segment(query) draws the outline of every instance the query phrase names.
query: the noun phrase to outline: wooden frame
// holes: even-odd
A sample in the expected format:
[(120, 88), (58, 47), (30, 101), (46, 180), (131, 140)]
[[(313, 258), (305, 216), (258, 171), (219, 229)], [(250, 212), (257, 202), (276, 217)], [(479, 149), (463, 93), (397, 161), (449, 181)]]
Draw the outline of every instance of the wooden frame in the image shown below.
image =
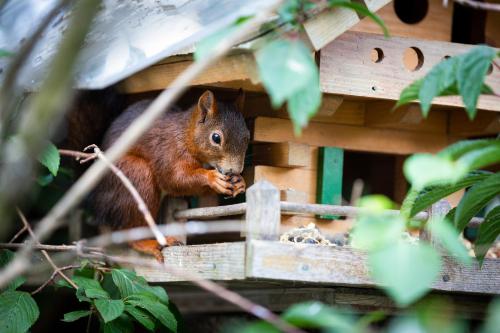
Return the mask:
[[(376, 285), (369, 276), (366, 266), (366, 254), (348, 247), (282, 243), (277, 241), (280, 222), (280, 213), (284, 211), (303, 212), (307, 210), (318, 213), (331, 213), (351, 216), (359, 213), (359, 208), (346, 206), (312, 205), (280, 202), (279, 190), (269, 183), (261, 180), (247, 190), (247, 203), (228, 209), (231, 213), (238, 214), (246, 211), (245, 229), (246, 233), (246, 242), (240, 242), (171, 247), (162, 250), (166, 261), (182, 269), (200, 274), (207, 279), (241, 282), (250, 281), (254, 284), (260, 281), (272, 281), (281, 282), (292, 281), (323, 285), (358, 287), (375, 287)], [(476, 264), (470, 267), (461, 266), (453, 258), (445, 256), (441, 275), (433, 285), (434, 290), (448, 292), (476, 293), (494, 295), (500, 294), (500, 260), (486, 259), (481, 270)], [(184, 280), (162, 271), (136, 267), (137, 273), (144, 276), (149, 282), (180, 282)], [(194, 209), (176, 214), (185, 218), (202, 215), (207, 212), (218, 210), (223, 216), (224, 206)], [(442, 214), (444, 205), (441, 203), (428, 212), (419, 213), (417, 219), (426, 219), (433, 214)]]

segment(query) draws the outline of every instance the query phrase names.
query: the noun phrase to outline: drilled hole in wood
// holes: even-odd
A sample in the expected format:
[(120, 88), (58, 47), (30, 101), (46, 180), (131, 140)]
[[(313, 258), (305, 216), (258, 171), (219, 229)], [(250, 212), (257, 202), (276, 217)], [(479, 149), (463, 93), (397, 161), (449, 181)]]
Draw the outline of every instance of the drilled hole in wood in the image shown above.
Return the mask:
[(383, 60), (384, 56), (383, 50), (379, 48), (375, 48), (371, 50), (370, 57), (373, 63), (379, 63)]
[(424, 61), (424, 56), (422, 52), (419, 48), (415, 47), (410, 47), (405, 50), (403, 57), (403, 61), (404, 65), (408, 70), (413, 71), (419, 70), (423, 65)]
[(445, 60), (451, 58), (451, 56), (447, 55), (446, 54), (443, 58), (443, 60)]

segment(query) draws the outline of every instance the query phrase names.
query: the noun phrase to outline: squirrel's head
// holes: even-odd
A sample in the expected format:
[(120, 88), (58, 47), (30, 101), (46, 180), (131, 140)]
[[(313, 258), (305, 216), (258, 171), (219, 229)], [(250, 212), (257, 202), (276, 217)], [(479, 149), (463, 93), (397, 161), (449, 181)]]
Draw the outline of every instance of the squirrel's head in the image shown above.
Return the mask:
[(231, 102), (221, 102), (216, 100), (213, 93), (208, 90), (203, 93), (199, 99), (197, 104), (194, 108), (191, 120), (191, 129), (189, 132), (192, 136), (190, 141), (197, 149), (192, 149), (196, 156), (201, 162), (209, 164), (223, 174), (240, 174), (243, 169), (245, 155), (248, 145), (250, 134), (247, 128), (242, 114), (242, 110), (244, 101), (244, 93), (241, 88), (235, 101)]

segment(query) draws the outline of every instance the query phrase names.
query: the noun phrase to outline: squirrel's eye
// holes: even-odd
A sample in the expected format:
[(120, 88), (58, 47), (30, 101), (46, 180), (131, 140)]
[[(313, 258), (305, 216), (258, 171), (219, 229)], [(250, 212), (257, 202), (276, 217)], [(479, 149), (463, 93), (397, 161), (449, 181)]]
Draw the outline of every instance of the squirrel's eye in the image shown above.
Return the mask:
[(221, 141), (221, 138), (219, 134), (217, 133), (213, 133), (212, 135), (212, 139), (214, 143), (220, 145)]

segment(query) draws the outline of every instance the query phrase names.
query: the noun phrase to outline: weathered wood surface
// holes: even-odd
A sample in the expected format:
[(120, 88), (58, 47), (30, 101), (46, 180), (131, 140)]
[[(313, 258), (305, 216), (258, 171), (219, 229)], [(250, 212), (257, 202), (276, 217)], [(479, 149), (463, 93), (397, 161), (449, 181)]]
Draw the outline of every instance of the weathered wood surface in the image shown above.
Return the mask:
[(456, 140), (454, 137), (449, 137), (445, 134), (427, 133), (423, 134), (419, 132), (356, 126), (351, 126), (325, 123), (311, 122), (303, 131), (301, 137), (295, 137), (293, 133), (293, 126), (291, 120), (263, 117), (257, 117), (254, 122), (253, 139), (257, 142), (281, 142), (288, 141), (308, 144), (314, 146), (333, 146), (350, 150), (386, 153), (401, 155), (405, 155), (420, 152), (437, 152)]
[(246, 233), (247, 241), (252, 239), (267, 240), (276, 240), (279, 238), (280, 216), (280, 194), (278, 189), (268, 181), (262, 180), (249, 187), (246, 193), (246, 197), (247, 207), (245, 220), (246, 222)]
[(299, 143), (287, 142), (280, 143), (258, 144), (252, 146), (252, 159), (254, 165), (262, 165), (260, 164), (282, 167), (297, 167), (316, 168), (316, 162), (313, 158), (313, 149), (308, 145)]
[[(245, 274), (244, 270), (245, 266), (244, 262), (245, 258), (245, 245), (242, 241), (241, 242), (226, 243), (168, 247), (162, 251), (166, 262), (177, 267), (189, 272), (195, 273), (206, 279), (219, 280), (241, 280), (245, 278)], [(143, 267), (134, 267), (137, 274), (144, 276), (149, 282), (164, 282), (183, 281), (185, 280), (161, 270)]]
[[(465, 53), (475, 46), (471, 45), (433, 41), (429, 41), (407, 38), (394, 37), (387, 39), (379, 35), (354, 32), (349, 31), (343, 34), (322, 49), (320, 61), (320, 82), (322, 91), (327, 93), (374, 98), (398, 100), (400, 92), (409, 84), (425, 75), (431, 68), (446, 56), (452, 56)], [(418, 48), (423, 54), (421, 69), (413, 71), (406, 69), (403, 63), (403, 53), (409, 48)], [(484, 95), (479, 98), (478, 109), (500, 111), (500, 104), (497, 97)], [(499, 68), (493, 68), (492, 73), (486, 76), (486, 83), (495, 91), (500, 91), (500, 72)], [(462, 102), (460, 98), (456, 97), (441, 97), (434, 100), (432, 104), (462, 107)], [(382, 49), (383, 59), (376, 63), (370, 60), (371, 51), (376, 48)]]
[[(268, 242), (255, 240), (250, 243), (252, 258), (247, 258), (246, 277), (255, 278), (322, 283), (346, 286), (361, 287), (372, 287), (376, 285), (369, 276), (368, 271), (365, 265), (366, 259), (365, 254), (347, 247), (320, 246), (301, 244), (287, 244), (276, 242)], [(433, 290), (493, 294), (500, 294), (500, 260), (486, 259), (481, 270), (476, 264), (470, 267), (465, 267), (458, 264), (450, 257), (445, 257), (442, 271), (437, 281), (433, 285)]]

